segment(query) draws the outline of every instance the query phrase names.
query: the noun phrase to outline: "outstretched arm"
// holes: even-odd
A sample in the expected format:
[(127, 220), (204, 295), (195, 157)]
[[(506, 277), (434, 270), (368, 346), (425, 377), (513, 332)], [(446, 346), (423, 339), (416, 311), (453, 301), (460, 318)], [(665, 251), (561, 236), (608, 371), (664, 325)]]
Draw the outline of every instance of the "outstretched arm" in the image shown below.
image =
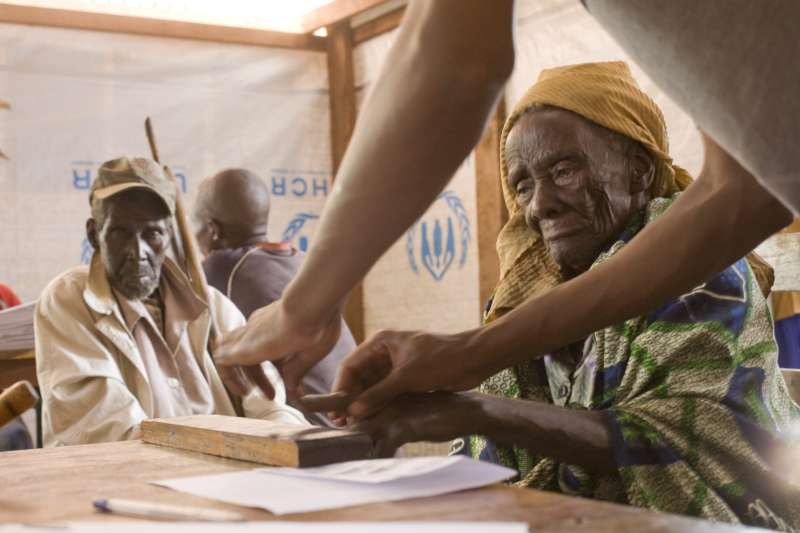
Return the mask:
[(513, 0), (453, 0), (412, 0), (386, 63), (365, 104), (338, 173), (311, 250), (299, 272), (279, 303), (253, 315), (247, 328), (224, 340), (219, 354), (235, 357), (237, 362), (252, 363), (265, 359), (278, 360), (294, 355), (294, 362), (283, 368), (288, 386), (295, 386), (303, 372), (325, 354), (335, 340), (340, 307), (350, 290), (364, 277), (372, 265), (427, 208), (477, 142), (491, 110), (513, 66)]
[(571, 464), (583, 466), (594, 472), (603, 473), (616, 471), (616, 465), (612, 449), (612, 436), (604, 411), (580, 411), (532, 401), (518, 400), (469, 392), (465, 393), (438, 393), (410, 394), (399, 397), (374, 417), (360, 421), (353, 426), (355, 430), (367, 432), (373, 436), (378, 456), (391, 456), (398, 447), (409, 442), (426, 441), (443, 442), (467, 435), (481, 435), (498, 444), (528, 449), (535, 453)]

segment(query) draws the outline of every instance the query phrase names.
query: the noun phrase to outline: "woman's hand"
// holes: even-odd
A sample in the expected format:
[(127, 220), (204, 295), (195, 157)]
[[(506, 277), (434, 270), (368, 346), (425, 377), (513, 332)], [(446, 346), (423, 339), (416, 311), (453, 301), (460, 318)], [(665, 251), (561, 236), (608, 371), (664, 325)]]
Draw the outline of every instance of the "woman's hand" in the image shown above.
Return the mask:
[(363, 343), (342, 362), (333, 391), (343, 391), (355, 397), (347, 410), (347, 415), (357, 418), (366, 417), (380, 409), (401, 394), (413, 392), (427, 392), (439, 390), (456, 391), (468, 390), (478, 385), (485, 376), (475, 365), (478, 360), (471, 345), (471, 332), (449, 335), (437, 334), (414, 331), (382, 331)]
[(401, 445), (411, 442), (423, 441), (444, 442), (466, 435), (482, 431), (483, 411), (479, 395), (470, 392), (462, 393), (437, 392), (420, 394), (406, 394), (395, 399), (374, 416), (360, 420), (352, 425), (351, 429), (372, 435), (375, 445), (375, 452), (378, 457), (391, 457)]

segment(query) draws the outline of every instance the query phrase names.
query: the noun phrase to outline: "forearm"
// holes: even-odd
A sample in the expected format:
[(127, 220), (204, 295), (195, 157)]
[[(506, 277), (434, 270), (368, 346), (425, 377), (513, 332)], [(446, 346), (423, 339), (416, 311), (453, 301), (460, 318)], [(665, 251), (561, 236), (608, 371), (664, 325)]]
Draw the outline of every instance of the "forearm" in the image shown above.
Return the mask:
[(578, 465), (597, 473), (615, 472), (617, 468), (613, 455), (611, 434), (603, 411), (579, 411), (537, 402), (482, 395), (475, 395), (482, 408), (474, 416), (478, 429), (477, 433), (482, 434), (495, 443), (527, 449), (536, 454), (569, 464)]
[(312, 248), (296, 278), (287, 289), (284, 298), (287, 309), (309, 322), (318, 322), (329, 315), (376, 261), (413, 221), (417, 219), (449, 180), (476, 142), (513, 63), (512, 22), (512, 0), (487, 3), (482, 0), (411, 1), (404, 22), (382, 72), (364, 106), (337, 176)]
[(700, 178), (685, 191), (663, 216), (647, 226), (622, 250), (606, 262), (518, 308), (485, 328), (466, 333), (467, 353), (474, 355), (466, 360), (473, 375), (484, 377), (532, 356), (544, 354), (575, 341), (603, 328), (652, 311), (671, 299), (692, 289), (747, 254), (758, 244), (791, 221), (788, 210), (759, 186), (753, 177), (710, 141), (707, 145), (706, 165)]

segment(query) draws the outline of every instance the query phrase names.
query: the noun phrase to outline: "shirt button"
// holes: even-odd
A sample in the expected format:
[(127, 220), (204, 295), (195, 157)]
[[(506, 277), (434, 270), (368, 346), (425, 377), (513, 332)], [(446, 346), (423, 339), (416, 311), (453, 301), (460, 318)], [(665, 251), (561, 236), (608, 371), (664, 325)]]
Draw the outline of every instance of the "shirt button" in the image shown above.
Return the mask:
[(168, 385), (172, 388), (176, 389), (179, 387), (180, 383), (178, 379), (173, 377), (169, 377), (167, 381)]
[(567, 397), (569, 390), (568, 386), (564, 384), (565, 385), (561, 385), (558, 391), (558, 397), (562, 399)]

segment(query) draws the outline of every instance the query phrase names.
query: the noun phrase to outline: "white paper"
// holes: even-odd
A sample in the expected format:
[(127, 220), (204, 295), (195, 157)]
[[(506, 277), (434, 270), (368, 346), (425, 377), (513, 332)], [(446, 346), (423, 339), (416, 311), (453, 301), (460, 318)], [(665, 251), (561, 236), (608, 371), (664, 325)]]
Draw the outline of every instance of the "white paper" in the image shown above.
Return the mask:
[(375, 459), (344, 462), (319, 467), (301, 468), (274, 468), (269, 471), (274, 474), (302, 478), (310, 478), (373, 484), (378, 483), (383, 483), (409, 477), (418, 477), (451, 466), (462, 458), (456, 455), (449, 457), (417, 457), (400, 460), (396, 459)]
[(36, 301), (13, 307), (0, 311), (0, 351), (23, 350), (34, 348), (34, 313)]
[(10, 525), (0, 526), (0, 533), (52, 533), (57, 530), (73, 533), (106, 533), (111, 530), (117, 533), (138, 533), (145, 531), (152, 533), (247, 533), (255, 532), (262, 533), (450, 533), (528, 533), (528, 524), (517, 522), (323, 522), (245, 522), (241, 523), (175, 522), (164, 523), (146, 521), (130, 522), (115, 522), (111, 523), (107, 522), (80, 522), (60, 524), (58, 529), (54, 529), (53, 525), (39, 527), (28, 525)]
[[(439, 495), (489, 485), (511, 477), (517, 473), (513, 470), (505, 467), (460, 456), (448, 457), (432, 457), (423, 463), (425, 468), (415, 475), (407, 475), (408, 466), (416, 462), (415, 458), (402, 458), (387, 460), (397, 465), (381, 465), (385, 472), (394, 472), (397, 477), (381, 482), (342, 481), (325, 477), (315, 477), (307, 472), (288, 475), (285, 468), (263, 468), (239, 472), (159, 481), (155, 484), (191, 494), (234, 504), (264, 509), (279, 515), (288, 513), (309, 512), (371, 503)], [(337, 465), (341, 472), (346, 469), (347, 463)], [(350, 470), (349, 476), (355, 476), (360, 470)]]

